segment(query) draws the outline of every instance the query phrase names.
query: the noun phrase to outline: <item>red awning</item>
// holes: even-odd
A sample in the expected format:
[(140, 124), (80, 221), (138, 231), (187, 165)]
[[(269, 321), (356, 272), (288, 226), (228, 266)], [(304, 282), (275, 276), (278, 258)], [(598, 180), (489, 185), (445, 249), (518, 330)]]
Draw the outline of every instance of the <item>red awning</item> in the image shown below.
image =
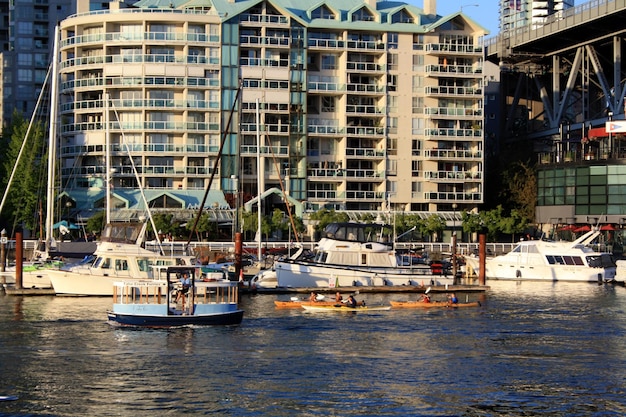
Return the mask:
[(574, 230), (574, 232), (578, 233), (579, 232), (587, 232), (591, 230), (590, 226), (586, 225), (584, 225)]
[(615, 231), (616, 229), (612, 224), (608, 224), (600, 227), (600, 230), (603, 231)]
[(609, 137), (607, 136), (610, 135), (606, 132), (606, 128), (604, 126), (602, 127), (588, 129), (587, 136), (590, 140), (597, 138)]

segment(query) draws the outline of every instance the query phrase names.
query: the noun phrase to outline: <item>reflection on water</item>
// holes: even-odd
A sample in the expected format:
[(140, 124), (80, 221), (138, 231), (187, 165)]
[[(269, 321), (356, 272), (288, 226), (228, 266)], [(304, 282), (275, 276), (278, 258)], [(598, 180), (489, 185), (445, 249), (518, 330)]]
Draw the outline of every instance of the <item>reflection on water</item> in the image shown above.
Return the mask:
[[(290, 298), (286, 295), (244, 296), (242, 306), (246, 312), (243, 323), (234, 327), (191, 327), (167, 330), (119, 329), (105, 323), (110, 298), (0, 297), (0, 345), (2, 349), (0, 395), (19, 395), (18, 401), (0, 402), (0, 415), (106, 416), (115, 415), (150, 416), (168, 414), (257, 416), (329, 415), (346, 416), (504, 416), (543, 415), (554, 416), (625, 415), (625, 288), (572, 283), (522, 283), (493, 281), (480, 309), (411, 311), (402, 309), (364, 315), (336, 313), (329, 314), (274, 309), (273, 300)], [(410, 299), (416, 295), (358, 295), (371, 304)], [(479, 297), (471, 293), (469, 302)]]

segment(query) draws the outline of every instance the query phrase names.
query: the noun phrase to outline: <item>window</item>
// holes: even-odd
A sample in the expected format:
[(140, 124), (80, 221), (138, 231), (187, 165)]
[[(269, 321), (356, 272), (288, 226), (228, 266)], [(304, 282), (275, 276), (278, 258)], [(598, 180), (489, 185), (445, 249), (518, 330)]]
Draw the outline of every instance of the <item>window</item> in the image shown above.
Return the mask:
[(335, 19), (335, 15), (325, 6), (321, 6), (313, 11), (311, 15), (312, 20), (313, 19), (330, 19), (334, 20)]
[(388, 37), (387, 42), (388, 49), (397, 49), (398, 47), (398, 33), (395, 33), (391, 32), (393, 33), (388, 33)]
[(324, 96), (323, 98), (322, 96), (322, 109), (321, 107), (322, 112), (335, 112), (336, 110), (336, 101), (335, 97), (328, 96)]
[(397, 139), (395, 138), (388, 138), (387, 141), (387, 154), (390, 155), (397, 155)]
[(392, 71), (397, 71), (398, 69), (398, 54), (388, 54), (388, 69)]
[(337, 69), (337, 57), (334, 55), (322, 55), (321, 60), (321, 69), (324, 70), (333, 70)]
[(387, 79), (387, 91), (391, 92), (392, 91), (397, 91), (397, 75), (388, 74)]
[(374, 17), (370, 11), (366, 8), (361, 8), (361, 9), (352, 14), (352, 20), (353, 22), (362, 21), (374, 21)]

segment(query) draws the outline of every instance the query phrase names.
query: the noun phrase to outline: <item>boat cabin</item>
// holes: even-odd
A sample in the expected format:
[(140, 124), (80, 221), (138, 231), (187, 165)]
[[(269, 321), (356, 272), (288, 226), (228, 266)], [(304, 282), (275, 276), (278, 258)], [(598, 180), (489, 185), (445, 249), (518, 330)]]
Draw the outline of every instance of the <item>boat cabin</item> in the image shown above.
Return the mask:
[[(115, 282), (113, 291), (114, 309), (117, 313), (135, 314), (190, 315), (217, 313), (223, 312), (225, 304), (237, 309), (238, 299), (238, 282), (225, 279), (219, 281), (212, 279), (205, 279), (196, 275), (197, 271), (195, 267), (173, 266), (166, 269), (166, 279), (159, 281), (155, 280)], [(187, 288), (183, 288), (183, 280), (187, 276), (190, 282)]]

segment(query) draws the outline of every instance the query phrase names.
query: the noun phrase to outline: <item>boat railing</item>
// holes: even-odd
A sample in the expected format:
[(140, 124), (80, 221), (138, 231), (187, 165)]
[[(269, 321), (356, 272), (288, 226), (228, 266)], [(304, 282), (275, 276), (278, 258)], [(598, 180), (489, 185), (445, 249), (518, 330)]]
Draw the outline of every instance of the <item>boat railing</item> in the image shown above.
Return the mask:
[[(167, 296), (168, 286), (166, 281), (148, 280), (144, 281), (127, 281), (115, 282), (113, 285), (113, 298), (115, 304), (135, 304), (158, 305), (167, 304)], [(238, 304), (238, 283), (233, 281), (213, 281), (209, 282), (197, 281), (192, 294), (187, 296), (191, 299), (192, 295), (194, 304)], [(177, 283), (170, 288), (175, 289), (179, 284)]]

